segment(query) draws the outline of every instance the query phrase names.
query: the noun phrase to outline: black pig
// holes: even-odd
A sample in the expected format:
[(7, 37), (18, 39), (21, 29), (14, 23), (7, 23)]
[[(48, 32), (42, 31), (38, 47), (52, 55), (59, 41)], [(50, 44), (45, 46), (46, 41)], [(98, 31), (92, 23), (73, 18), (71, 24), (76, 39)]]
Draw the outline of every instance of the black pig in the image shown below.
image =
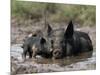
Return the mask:
[(35, 57), (37, 55), (41, 55), (43, 57), (49, 58), (51, 56), (51, 52), (48, 51), (48, 46), (46, 45), (46, 41), (43, 37), (35, 36), (30, 36), (32, 37), (27, 37), (24, 41), (24, 43), (22, 47), (23, 49), (23, 54), (22, 54), (25, 59), (26, 57), (27, 52), (28, 53), (30, 58), (32, 58), (32, 56)]
[(93, 48), (91, 40), (87, 33), (82, 32), (78, 31), (75, 31), (73, 25), (72, 21), (70, 21), (66, 30), (64, 32), (64, 29), (61, 29), (57, 31), (57, 29), (53, 31), (55, 32), (51, 33), (53, 34), (52, 38), (53, 37), (52, 41), (55, 43), (51, 43), (53, 46), (53, 58), (57, 59), (62, 58), (67, 56), (71, 56), (76, 55), (83, 52), (93, 51)]

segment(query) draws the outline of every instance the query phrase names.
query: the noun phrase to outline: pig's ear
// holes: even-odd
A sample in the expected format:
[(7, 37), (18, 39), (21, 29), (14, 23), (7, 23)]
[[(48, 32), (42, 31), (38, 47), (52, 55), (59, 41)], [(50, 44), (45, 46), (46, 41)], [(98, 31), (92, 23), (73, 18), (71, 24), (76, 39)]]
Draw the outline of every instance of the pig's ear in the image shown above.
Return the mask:
[(46, 39), (42, 37), (40, 40), (40, 44), (42, 44), (46, 43)]
[(48, 23), (47, 26), (47, 35), (50, 36), (52, 32), (53, 29), (52, 28)]
[(72, 21), (70, 21), (66, 30), (64, 35), (66, 39), (67, 38), (71, 38), (73, 35), (74, 30)]

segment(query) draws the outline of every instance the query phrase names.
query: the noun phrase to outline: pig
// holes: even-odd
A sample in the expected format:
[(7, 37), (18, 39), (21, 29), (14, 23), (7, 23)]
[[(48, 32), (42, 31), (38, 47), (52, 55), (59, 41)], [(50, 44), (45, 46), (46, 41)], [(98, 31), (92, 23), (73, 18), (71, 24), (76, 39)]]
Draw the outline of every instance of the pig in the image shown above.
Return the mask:
[(72, 21), (70, 21), (68, 25), (68, 26), (64, 32), (64, 28), (61, 32), (61, 29), (58, 37), (56, 34), (54, 34), (55, 32), (54, 30), (53, 34), (57, 37), (55, 37), (51, 40), (55, 42), (50, 44), (52, 44), (54, 49), (53, 50), (53, 54), (52, 55), (54, 56), (51, 56), (55, 59), (59, 59), (64, 57), (78, 55), (80, 53), (86, 52), (93, 51), (92, 41), (91, 40), (88, 34), (84, 32), (79, 31), (75, 31), (73, 25)]
[(37, 36), (32, 36), (25, 38), (22, 48), (23, 48), (23, 54), (22, 55), (25, 60), (26, 58), (27, 52), (29, 56), (29, 58), (36, 57), (36, 55), (39, 55), (46, 58), (52, 57), (50, 56), (52, 55), (51, 52), (48, 51), (48, 46), (45, 44), (47, 44), (45, 39), (43, 37)]

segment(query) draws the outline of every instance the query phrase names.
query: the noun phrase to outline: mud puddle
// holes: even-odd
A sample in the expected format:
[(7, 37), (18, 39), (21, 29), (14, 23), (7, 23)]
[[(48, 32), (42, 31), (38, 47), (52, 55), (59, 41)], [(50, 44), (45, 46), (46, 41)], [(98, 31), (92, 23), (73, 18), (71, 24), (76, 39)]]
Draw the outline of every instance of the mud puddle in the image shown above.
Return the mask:
[(11, 55), (11, 71), (12, 75), (19, 74), (26, 74), (37, 73), (52, 72), (56, 72), (67, 71), (71, 71), (86, 70), (95, 70), (96, 68), (96, 52), (94, 51), (93, 53), (91, 52), (80, 54), (79, 56), (73, 57), (69, 57), (62, 59), (57, 60), (51, 59), (46, 59), (39, 56), (38, 55), (36, 59), (30, 59), (27, 57), (26, 61), (23, 61), (22, 56), (23, 49), (19, 46), (21, 46), (21, 44), (14, 44), (16, 45), (12, 45), (11, 48), (11, 53), (10, 51)]

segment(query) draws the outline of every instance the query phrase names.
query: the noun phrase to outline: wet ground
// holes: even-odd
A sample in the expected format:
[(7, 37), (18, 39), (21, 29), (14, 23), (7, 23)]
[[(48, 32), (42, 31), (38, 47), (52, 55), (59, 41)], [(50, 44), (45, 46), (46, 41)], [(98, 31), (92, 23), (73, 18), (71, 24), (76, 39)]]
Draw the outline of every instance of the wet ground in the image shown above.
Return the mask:
[(91, 52), (80, 54), (79, 56), (73, 57), (69, 57), (62, 59), (57, 60), (51, 59), (46, 59), (39, 56), (38, 55), (36, 59), (32, 58), (34, 59), (30, 59), (27, 57), (26, 61), (23, 61), (22, 57), (21, 55), (23, 51), (21, 47), (20, 48), (20, 44), (15, 44), (17, 45), (13, 45), (11, 48), (11, 67), (12, 65), (11, 69), (12, 75), (17, 74), (22, 74), (37, 73), (52, 72), (56, 72), (67, 71), (71, 71), (86, 70), (95, 70), (96, 66), (96, 55), (95, 50), (93, 53)]

